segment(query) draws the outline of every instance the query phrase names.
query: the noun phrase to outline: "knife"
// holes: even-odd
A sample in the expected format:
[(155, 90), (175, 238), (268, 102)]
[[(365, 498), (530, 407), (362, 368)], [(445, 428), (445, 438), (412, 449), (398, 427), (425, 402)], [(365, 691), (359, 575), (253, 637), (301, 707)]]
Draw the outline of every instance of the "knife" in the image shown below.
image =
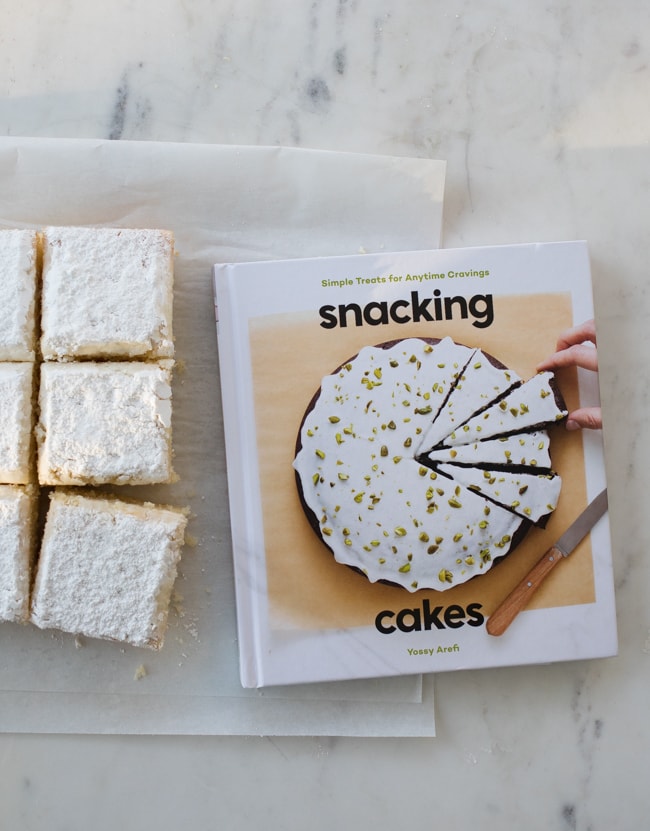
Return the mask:
[(544, 555), (498, 607), (488, 620), (486, 627), (488, 634), (496, 636), (502, 635), (517, 615), (522, 610), (550, 572), (560, 561), (572, 552), (607, 510), (608, 506), (607, 492), (605, 488), (587, 507), (549, 550)]

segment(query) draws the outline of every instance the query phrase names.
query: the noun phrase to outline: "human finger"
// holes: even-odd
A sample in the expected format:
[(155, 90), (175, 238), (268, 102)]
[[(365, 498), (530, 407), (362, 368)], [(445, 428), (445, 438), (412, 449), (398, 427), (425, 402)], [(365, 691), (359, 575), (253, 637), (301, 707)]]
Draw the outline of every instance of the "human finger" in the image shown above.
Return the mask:
[(590, 407), (588, 408), (582, 408), (574, 411), (569, 414), (566, 423), (566, 429), (571, 431), (583, 428), (592, 429), (602, 429), (602, 415), (601, 408), (597, 407)]
[(557, 369), (568, 366), (576, 366), (595, 371), (598, 369), (598, 361), (596, 348), (585, 343), (581, 342), (570, 346), (559, 351), (543, 361), (537, 367), (537, 371)]
[(586, 342), (590, 342), (596, 345), (596, 333), (594, 320), (592, 319), (570, 328), (561, 333), (556, 344), (556, 351), (562, 351), (568, 347)]

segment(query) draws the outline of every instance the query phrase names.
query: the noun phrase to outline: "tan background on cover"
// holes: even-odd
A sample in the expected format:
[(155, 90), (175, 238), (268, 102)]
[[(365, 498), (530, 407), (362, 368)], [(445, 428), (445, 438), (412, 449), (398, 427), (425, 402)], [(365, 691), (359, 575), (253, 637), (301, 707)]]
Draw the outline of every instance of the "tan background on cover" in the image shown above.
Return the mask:
[[(458, 342), (484, 349), (526, 379), (535, 373), (537, 363), (554, 351), (558, 333), (573, 324), (569, 294), (506, 296), (494, 299), (494, 324), (482, 330), (472, 325), (471, 319), (428, 324), (397, 324), (328, 330), (321, 328), (316, 312), (268, 316), (251, 321), (250, 332), (267, 566), (270, 616), (275, 628), (329, 628), (371, 625), (378, 611), (416, 606), (427, 596), (436, 604), (481, 602), (485, 613), (489, 615), (587, 503), (581, 432), (568, 433), (563, 424), (551, 428), (551, 456), (554, 469), (562, 476), (563, 484), (558, 507), (545, 529), (532, 528), (518, 548), (486, 574), (444, 592), (423, 589), (412, 594), (401, 588), (369, 583), (366, 578), (335, 562), (328, 548), (317, 537), (306, 519), (298, 497), (292, 463), (299, 426), (308, 403), (321, 384), (321, 379), (365, 346), (393, 339), (415, 336), (451, 337)], [(588, 537), (549, 577), (529, 606), (535, 608), (594, 602), (594, 590), (591, 549)], [(572, 369), (557, 373), (558, 381), (570, 411), (578, 405), (577, 373)]]

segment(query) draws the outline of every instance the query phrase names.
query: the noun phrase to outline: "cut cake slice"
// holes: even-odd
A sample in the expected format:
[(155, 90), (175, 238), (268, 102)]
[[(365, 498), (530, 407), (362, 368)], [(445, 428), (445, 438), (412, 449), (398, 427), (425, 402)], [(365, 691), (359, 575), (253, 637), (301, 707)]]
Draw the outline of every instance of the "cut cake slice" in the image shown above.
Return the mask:
[(522, 382), (518, 375), (478, 348), (472, 355), (440, 411), (423, 437), (419, 447), (421, 453), (436, 447), (450, 434), (474, 414), (488, 406), (506, 391)]
[(548, 469), (552, 466), (549, 452), (550, 440), (547, 431), (540, 430), (531, 432), (473, 442), (469, 444), (442, 448), (430, 452), (421, 458), (423, 462), (443, 463), (447, 462), (459, 465), (468, 465), (483, 468), (497, 466), (525, 466)]
[(561, 488), (561, 477), (552, 472), (547, 473), (513, 472), (507, 471), (483, 470), (451, 464), (441, 464), (436, 469), (446, 476), (493, 501), (497, 504), (511, 510), (516, 514), (537, 524), (544, 524), (545, 520), (556, 508)]
[(187, 519), (181, 510), (144, 503), (132, 503), (113, 498), (55, 490), (51, 496), (34, 587), (31, 620), (40, 628), (52, 628), (75, 634), (118, 641), (141, 647), (160, 649), (163, 643), (171, 595), (183, 544)]
[(33, 380), (34, 364), (30, 362), (0, 363), (0, 483), (9, 484), (26, 484), (33, 481), (33, 440), (32, 436), (33, 422)]
[(0, 485), (0, 621), (26, 623), (29, 619), (29, 605), (32, 563), (34, 554), (37, 507), (36, 489), (32, 486)]
[(40, 418), (37, 430), (39, 483), (44, 485), (135, 484), (167, 483), (174, 479), (171, 456), (171, 382), (172, 360), (156, 362), (96, 362), (45, 363), (41, 365)]
[(0, 361), (33, 361), (35, 357), (35, 312), (37, 249), (38, 234), (34, 231), (14, 229), (0, 230)]
[(540, 372), (486, 409), (474, 416), (444, 439), (444, 446), (454, 446), (467, 444), (482, 439), (531, 431), (551, 425), (565, 418), (568, 412), (556, 385), (553, 372)]
[(41, 351), (45, 360), (68, 360), (79, 358), (155, 359), (172, 356), (174, 351), (172, 329), (173, 275), (173, 234), (165, 230), (73, 227), (51, 227), (44, 230)]

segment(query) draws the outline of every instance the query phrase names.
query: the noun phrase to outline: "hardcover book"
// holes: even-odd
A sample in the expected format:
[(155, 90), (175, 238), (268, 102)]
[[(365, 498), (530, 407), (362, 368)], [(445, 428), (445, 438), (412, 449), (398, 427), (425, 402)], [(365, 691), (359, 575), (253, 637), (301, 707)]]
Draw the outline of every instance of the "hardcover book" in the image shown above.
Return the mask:
[(241, 683), (253, 687), (604, 657), (616, 654), (617, 642), (609, 528), (606, 511), (574, 523), (606, 487), (601, 429), (567, 430), (566, 422), (576, 410), (600, 405), (597, 372), (571, 365), (549, 370), (542, 365), (556, 350), (561, 333), (594, 319), (588, 251), (585, 242), (555, 243), (374, 254), (318, 259), (215, 265), (214, 280), (236, 587)]

